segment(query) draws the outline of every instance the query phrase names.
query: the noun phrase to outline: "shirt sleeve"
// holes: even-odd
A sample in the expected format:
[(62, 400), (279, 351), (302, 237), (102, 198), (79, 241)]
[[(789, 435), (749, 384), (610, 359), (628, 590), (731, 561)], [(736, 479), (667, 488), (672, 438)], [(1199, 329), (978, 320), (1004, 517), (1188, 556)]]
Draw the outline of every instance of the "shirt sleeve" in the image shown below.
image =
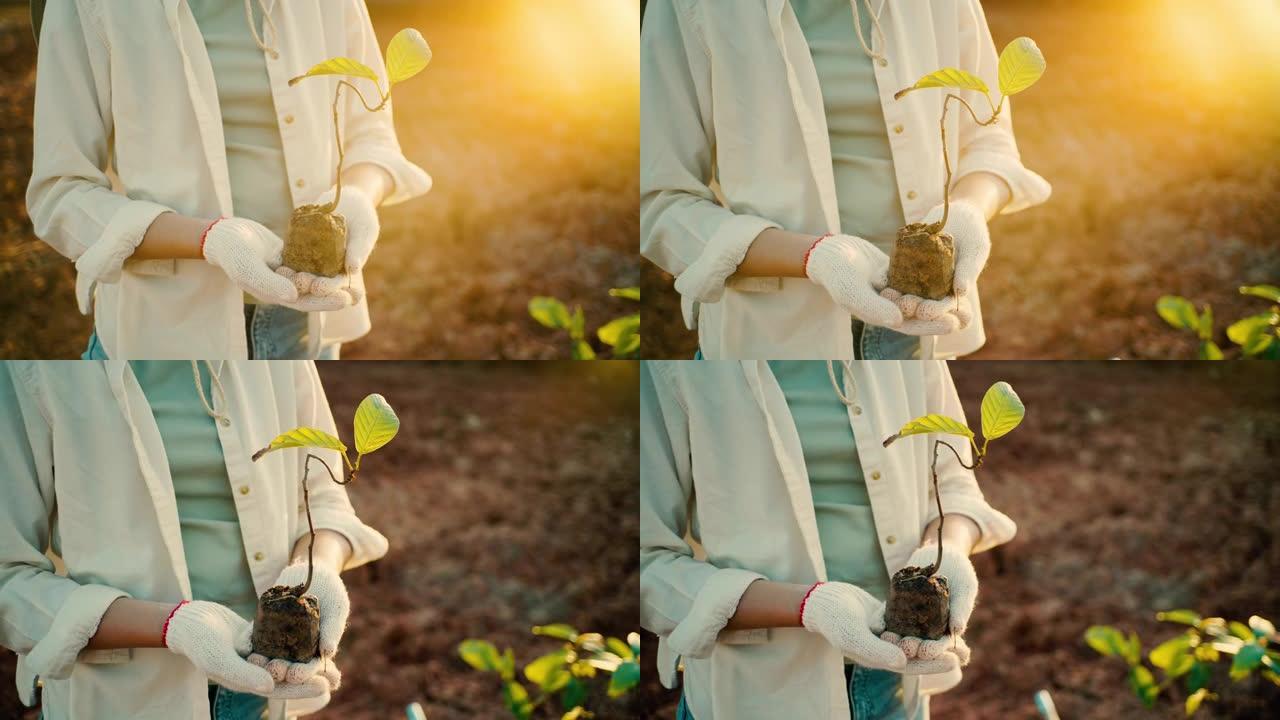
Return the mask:
[[(1018, 528), (1013, 520), (987, 503), (973, 472), (962, 465), (954, 454), (944, 448), (939, 448), (938, 475), (939, 494), (944, 513), (967, 516), (977, 524), (981, 534), (972, 552), (981, 552), (1012, 540)], [(942, 414), (965, 422), (965, 414), (945, 361), (930, 361), (925, 370), (928, 389), (929, 412)], [(963, 438), (943, 437), (958, 453), (966, 465), (972, 465), (972, 448)], [(925, 522), (926, 526), (938, 517), (936, 506), (931, 505)], [(933, 452), (932, 435), (927, 449)]]
[(28, 669), (42, 677), (57, 679), (69, 677), (79, 655), (95, 632), (104, 613), (115, 600), (128, 595), (123, 591), (102, 585), (83, 584), (57, 573), (46, 551), (51, 545), (51, 518), (56, 512), (51, 428), (32, 390), (36, 380), (25, 377), (32, 366), (14, 361), (0, 364), (0, 481), (5, 502), (0, 502), (0, 644), (26, 657)]
[[(425, 194), (431, 189), (432, 179), (425, 170), (408, 160), (403, 154), (395, 131), (391, 101), (379, 112), (369, 112), (354, 92), (344, 88), (344, 168), (363, 163), (370, 163), (383, 169), (392, 177), (394, 186), (383, 201), (383, 205), (397, 204)], [(364, 0), (349, 0), (347, 18), (349, 55), (368, 66), (382, 79), (388, 77), (378, 41)], [(371, 106), (376, 106), (378, 98), (370, 94), (365, 81), (358, 81)]]
[(689, 542), (689, 506), (693, 493), (687, 416), (664, 374), (666, 363), (642, 362), (640, 385), (641, 408), (640, 507), (641, 626), (660, 636), (659, 667), (664, 683), (671, 687), (677, 655), (700, 659), (709, 656), (747, 587), (763, 575), (738, 568), (719, 568), (696, 558)]
[(98, 282), (117, 283), (124, 263), (133, 253), (155, 218), (171, 208), (114, 192), (107, 171), (110, 164), (110, 140), (113, 132), (109, 52), (91, 16), (86, 18), (80, 2), (49, 3), (44, 16), (36, 77), (33, 168), (27, 192), (27, 207), (37, 236), (77, 264), (77, 301), (82, 312), (89, 312), (93, 290)]
[[(313, 462), (306, 477), (309, 489), (312, 520), (316, 529), (328, 529), (342, 534), (352, 546), (352, 553), (344, 569), (350, 569), (381, 558), (387, 553), (389, 546), (388, 539), (378, 531), (362, 522), (355, 512), (344, 487), (335, 483), (324, 466)], [(337, 436), (337, 429), (314, 363), (299, 361), (296, 370), (302, 424), (320, 429)], [(320, 456), (340, 481), (346, 468), (339, 452), (331, 450), (312, 449), (308, 451)], [(299, 504), (298, 537), (292, 538), (291, 546), (308, 531), (305, 509)]]
[(776, 222), (760, 217), (736, 214), (718, 202), (711, 187), (714, 139), (709, 103), (710, 69), (706, 47), (701, 35), (676, 0), (653, 0), (648, 4), (641, 39), (641, 120), (640, 215), (642, 255), (676, 277), (675, 287), (685, 299), (686, 323), (692, 328), (692, 302), (717, 302), (723, 294), (726, 280), (735, 272), (755, 238), (765, 229), (780, 226)]
[[(1044, 203), (1051, 195), (1051, 186), (1044, 178), (1024, 166), (1014, 137), (1012, 121), (1012, 100), (1006, 99), (999, 121), (989, 126), (979, 126), (963, 108), (952, 109), (959, 114), (959, 154), (953, 183), (971, 173), (986, 172), (996, 175), (1006, 182), (1011, 192), (1010, 202), (1001, 210), (1004, 215)], [(998, 93), (998, 55), (980, 0), (967, 0), (960, 8), (960, 44), (963, 69), (971, 69), (993, 89), (993, 94)], [(979, 113), (989, 110), (986, 100), (975, 92), (968, 92), (967, 99)]]

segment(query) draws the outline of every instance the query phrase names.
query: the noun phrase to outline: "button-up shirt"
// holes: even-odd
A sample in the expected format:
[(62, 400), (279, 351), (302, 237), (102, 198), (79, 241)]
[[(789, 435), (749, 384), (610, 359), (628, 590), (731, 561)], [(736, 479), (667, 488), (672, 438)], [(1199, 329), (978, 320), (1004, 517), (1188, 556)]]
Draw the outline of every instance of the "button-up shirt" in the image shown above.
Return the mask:
[[(46, 719), (208, 720), (207, 677), (186, 660), (166, 649), (84, 650), (107, 607), (119, 597), (175, 603), (192, 597), (175, 494), (161, 436), (141, 387), (127, 362), (10, 362), (0, 365), (0, 488), (0, 644), (19, 653), (17, 684), (25, 703), (32, 704), (37, 680), (43, 684), (43, 712)], [(335, 434), (334, 421), (312, 362), (217, 362), (224, 393), (214, 393), (213, 408), (254, 587), (259, 594), (271, 586), (287, 563), (296, 541), (308, 532), (301, 500), (306, 450), (280, 450), (253, 462), (250, 455), (283, 431), (309, 425)], [(378, 558), (387, 551), (387, 539), (357, 518), (343, 488), (331, 482), (324, 469), (314, 464), (308, 484), (314, 525), (341, 533), (353, 548), (349, 568)], [(337, 452), (313, 450), (334, 468), (342, 467)], [(290, 713), (316, 705), (305, 702), (290, 702)], [(56, 572), (55, 558), (66, 572)]]
[[(675, 276), (686, 324), (698, 329), (701, 352), (709, 359), (780, 359), (853, 358), (851, 318), (822, 288), (804, 278), (732, 278), (755, 237), (770, 226), (815, 235), (842, 232), (822, 93), (810, 48), (788, 0), (654, 0), (648, 4), (642, 36), (641, 253)], [(884, 57), (873, 65), (886, 125), (903, 217), (916, 222), (943, 199), (944, 172), (939, 124), (945, 92), (922, 90), (895, 101), (893, 95), (927, 73), (950, 66), (969, 70), (996, 88), (998, 58), (979, 0), (934, 3), (927, 0), (872, 0), (885, 36)], [(962, 110), (947, 114), (947, 151), (956, 171), (953, 182), (975, 172), (991, 172), (1009, 184), (1012, 200), (1002, 211), (1008, 214), (1045, 201), (1051, 192), (1048, 182), (1023, 166), (1013, 136), (1008, 102), (998, 123), (978, 127)], [(939, 358), (974, 352), (985, 340), (976, 293), (974, 321), (967, 329), (938, 338), (934, 351)], [(977, 109), (986, 109), (986, 100), (970, 91), (958, 91)]]
[[(195, 217), (235, 216), (215, 77), (201, 32), (186, 0), (124, 3), (104, 0), (75, 0), (49, 4), (44, 17), (38, 56), (33, 171), (26, 201), (37, 235), (76, 263), (78, 301), (83, 312), (93, 311), (98, 335), (111, 359), (247, 358), (242, 291), (218, 268), (202, 260), (128, 260), (155, 218), (168, 210)], [(337, 159), (331, 114), (336, 78), (313, 78), (291, 87), (287, 82), (328, 57), (348, 55), (386, 77), (380, 50), (363, 0), (322, 2), (276, 2), (272, 15), (279, 37), (264, 29), (266, 43), (276, 50), (266, 61), (294, 207), (311, 202), (334, 184)], [(388, 171), (395, 187), (384, 203), (393, 204), (428, 192), (430, 176), (402, 156), (389, 108), (370, 114), (348, 89), (340, 105), (347, 167), (368, 161)], [(368, 307), (363, 303), (338, 312), (310, 314), (312, 346), (353, 339), (369, 331)], [(367, 80), (355, 80), (368, 97), (374, 90)]]
[[(641, 378), (641, 623), (660, 637), (657, 665), (664, 686), (675, 687), (678, 661), (683, 660), (685, 697), (698, 720), (770, 720), (789, 717), (849, 720), (849, 709), (842, 654), (819, 635), (797, 627), (724, 632), (746, 587), (758, 579), (805, 584), (827, 580), (812, 496), (800, 441), (782, 389), (765, 361), (650, 362), (645, 362)], [(932, 435), (910, 436), (883, 448), (882, 441), (914, 417), (937, 412), (963, 420), (964, 412), (943, 361), (873, 361), (839, 369), (852, 402), (848, 409), (882, 554), (889, 574), (904, 567), (927, 525), (938, 516), (931, 492)], [(1009, 541), (1017, 530), (1013, 521), (987, 504), (973, 474), (946, 451), (939, 453), (939, 492), (945, 513), (969, 516), (981, 529), (975, 552)], [(958, 671), (945, 676), (904, 677), (906, 697), (942, 690), (960, 681)], [(955, 444), (962, 457), (971, 461), (969, 447)]]

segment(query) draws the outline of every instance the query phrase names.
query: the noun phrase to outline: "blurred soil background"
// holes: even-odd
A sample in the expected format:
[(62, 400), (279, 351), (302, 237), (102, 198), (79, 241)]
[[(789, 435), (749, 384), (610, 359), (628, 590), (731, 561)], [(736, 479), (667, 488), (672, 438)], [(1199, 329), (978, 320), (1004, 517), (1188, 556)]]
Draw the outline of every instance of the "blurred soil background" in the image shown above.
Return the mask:
[[(1239, 285), (1280, 282), (1280, 102), (1274, 89), (1280, 85), (1280, 7), (1272, 0), (1233, 0), (1191, 4), (1180, 0), (983, 0), (997, 49), (1021, 34), (1034, 38), (1049, 61), (1043, 81), (1013, 101), (1015, 130), (1025, 164), (1051, 181), (1054, 196), (1045, 205), (992, 221), (993, 252), (981, 281), (988, 344), (973, 357), (989, 359), (1120, 358), (1195, 358), (1196, 344), (1192, 336), (1170, 330), (1154, 312), (1155, 301), (1163, 294), (1181, 294), (1199, 304), (1210, 303), (1219, 321), (1215, 339), (1226, 349), (1225, 327), (1234, 320), (1265, 310), (1266, 302), (1237, 295)], [(646, 261), (643, 273), (645, 319), (642, 358), (692, 358), (697, 336), (684, 328), (670, 277)]]
[[(391, 445), (370, 459), (349, 492), (360, 518), (389, 537), (391, 552), (382, 560), (344, 575), (354, 609), (336, 661), (345, 678), (328, 709), (311, 717), (323, 720), (384, 720), (401, 717), (408, 702), (421, 701), (431, 720), (505, 719), (498, 677), (474, 671), (460, 660), (455, 648), (465, 638), (487, 638), (501, 648), (512, 647), (519, 666), (560, 646), (557, 641), (531, 636), (532, 625), (560, 622), (622, 638), (638, 627), (637, 366), (633, 362), (565, 363), (322, 363), (319, 368), (339, 427), (349, 428), (356, 404), (369, 392), (383, 393), (402, 419), (401, 431)], [(13, 687), (13, 654), (0, 649), (0, 718), (22, 718)], [(601, 718), (634, 717), (633, 698), (599, 709)]]
[[(1155, 622), (1155, 612), (1183, 607), (1244, 622), (1252, 613), (1277, 621), (1280, 610), (1274, 579), (1280, 575), (1280, 494), (1273, 479), (1280, 462), (1280, 368), (1271, 363), (1184, 363), (975, 362), (949, 364), (971, 423), (978, 423), (980, 398), (993, 381), (1008, 380), (1027, 405), (1024, 425), (995, 446), (978, 479), (989, 502), (1019, 523), (1014, 541), (973, 559), (982, 583), (977, 607), (966, 638), (974, 653), (960, 686), (932, 700), (932, 716), (939, 720), (1038, 719), (1032, 695), (1047, 688), (1064, 720), (1169, 720), (1184, 717), (1182, 685), (1160, 697), (1154, 710), (1145, 710), (1129, 688), (1125, 663), (1097, 655), (1081, 638), (1089, 625), (1108, 624), (1140, 634), (1145, 652), (1182, 631), (1179, 626)], [(1222, 699), (1204, 705), (1196, 718), (1273, 718), (1280, 689), (1259, 677), (1233, 685), (1222, 662), (1210, 684)], [(651, 651), (646, 652), (643, 717), (673, 719), (678, 695), (660, 688)], [(657, 638), (644, 632), (645, 647), (654, 648)]]
[[(531, 320), (526, 307), (531, 296), (550, 295), (583, 307), (589, 334), (613, 317), (635, 311), (635, 302), (608, 296), (608, 289), (639, 284), (641, 261), (638, 256), (638, 3), (634, 0), (489, 0), (470, 4), (444, 0), (368, 0), (382, 46), (402, 27), (418, 27), (435, 51), (432, 63), (422, 75), (395, 89), (395, 120), (404, 153), (434, 176), (434, 189), (422, 198), (382, 210), (382, 238), (366, 270), (373, 324), (371, 335), (344, 347), (344, 358), (546, 359), (569, 356), (569, 342)], [(25, 3), (0, 3), (0, 59), (6, 72), (0, 79), (0, 317), (0, 357), (72, 358), (83, 352), (93, 322), (76, 311), (73, 264), (34, 237), (24, 202), (31, 166), (31, 123), (35, 76), (35, 49)]]

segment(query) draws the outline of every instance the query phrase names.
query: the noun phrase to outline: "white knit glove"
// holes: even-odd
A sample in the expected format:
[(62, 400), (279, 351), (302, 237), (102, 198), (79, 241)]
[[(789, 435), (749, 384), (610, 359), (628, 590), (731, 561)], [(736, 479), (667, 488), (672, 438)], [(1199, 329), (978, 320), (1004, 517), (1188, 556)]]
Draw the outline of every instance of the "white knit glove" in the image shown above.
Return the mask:
[[(320, 620), (320, 658), (331, 658), (336, 652), (350, 614), (350, 601), (344, 584), (338, 572), (330, 567), (315, 565), (311, 586), (306, 593), (315, 597), (318, 603)], [(290, 565), (283, 570), (275, 582), (276, 585), (299, 586), (306, 582), (307, 566), (304, 561)]]
[[(946, 660), (948, 655), (954, 655), (960, 665), (966, 665), (970, 658), (970, 649), (962, 638), (976, 603), (978, 584), (976, 573), (968, 556), (944, 545), (941, 564), (937, 574), (946, 578), (950, 595), (950, 613), (949, 634), (936, 640), (902, 637), (887, 632), (882, 634), (881, 638), (897, 645), (910, 658), (923, 661)], [(907, 561), (906, 566), (924, 567), (932, 564), (937, 556), (937, 545), (929, 544), (917, 549)]]
[(907, 657), (896, 645), (882, 640), (877, 635), (884, 630), (884, 604), (859, 587), (842, 582), (823, 582), (814, 587), (809, 593), (803, 604), (801, 620), (805, 629), (823, 636), (831, 645), (862, 667), (902, 672), (907, 666)]
[(852, 316), (870, 325), (896, 329), (903, 323), (903, 315), (894, 303), (880, 296), (872, 281), (886, 274), (889, 260), (887, 256), (867, 240), (851, 235), (834, 235), (820, 239), (810, 250), (804, 269), (806, 274), (812, 281), (826, 290), (837, 304)]
[(325, 696), (337, 690), (341, 683), (341, 673), (331, 659), (322, 656), (305, 663), (294, 663), (279, 659), (269, 659), (262, 655), (255, 653), (248, 655), (247, 662), (267, 670), (276, 684), (273, 690), (264, 696), (274, 699), (301, 699)]
[(296, 301), (277, 304), (303, 312), (315, 312), (340, 310), (358, 303), (364, 296), (362, 283), (353, 282), (350, 275), (342, 274), (332, 277), (318, 276), (307, 272), (297, 271), (282, 265), (275, 270), (278, 275), (290, 281), (298, 293)]
[(180, 605), (168, 620), (163, 636), (164, 643), (172, 652), (186, 657), (214, 683), (233, 691), (265, 696), (276, 686), (269, 672), (246, 661), (243, 657), (250, 653), (252, 625), (225, 606), (205, 601), (192, 601)]
[[(380, 234), (380, 224), (376, 208), (368, 194), (358, 186), (348, 185), (343, 187), (336, 212), (344, 217), (347, 229), (346, 270), (349, 275), (361, 270), (366, 263)], [(336, 185), (316, 200), (317, 205), (331, 202), (336, 192)]]
[(202, 248), (204, 259), (222, 270), (239, 287), (262, 302), (270, 304), (283, 304), (296, 301), (298, 293), (292, 282), (272, 271), (282, 264), (283, 240), (261, 224), (251, 220), (233, 217), (216, 220), (205, 233)]
[(941, 300), (928, 300), (914, 295), (904, 294), (887, 286), (887, 276), (877, 283), (881, 297), (895, 303), (905, 318), (902, 324), (892, 330), (903, 334), (919, 336), (945, 335), (968, 327), (973, 318), (971, 296), (958, 297), (953, 295)]

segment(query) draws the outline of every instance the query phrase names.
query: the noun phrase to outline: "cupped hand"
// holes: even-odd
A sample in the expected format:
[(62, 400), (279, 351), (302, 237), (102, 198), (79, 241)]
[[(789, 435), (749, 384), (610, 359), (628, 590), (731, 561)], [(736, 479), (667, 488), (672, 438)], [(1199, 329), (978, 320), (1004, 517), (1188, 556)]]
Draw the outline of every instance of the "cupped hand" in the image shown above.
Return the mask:
[(806, 596), (801, 614), (802, 625), (808, 630), (822, 636), (845, 656), (863, 667), (903, 672), (907, 665), (907, 658), (900, 648), (876, 636), (884, 630), (884, 604), (864, 590), (851, 584), (838, 582), (822, 582), (813, 587)]
[[(343, 187), (335, 211), (344, 217), (347, 230), (346, 257), (345, 263), (347, 274), (354, 274), (363, 268), (372, 252), (380, 233), (380, 224), (376, 208), (371, 197), (357, 185), (348, 184)], [(317, 204), (331, 203), (336, 193), (336, 186), (317, 198)]]
[(206, 230), (202, 238), (201, 252), (206, 261), (222, 270), (238, 287), (266, 304), (283, 304), (297, 301), (298, 293), (292, 282), (276, 273), (282, 262), (283, 240), (264, 226), (252, 220), (232, 217), (216, 220)]
[(889, 258), (872, 243), (862, 238), (848, 235), (832, 235), (817, 240), (808, 253), (804, 268), (807, 277), (828, 292), (834, 302), (853, 317), (867, 324), (895, 329), (903, 323), (903, 315), (894, 303), (880, 296), (874, 284), (875, 279), (886, 276)]
[[(350, 614), (350, 601), (344, 584), (339, 573), (331, 567), (317, 564), (314, 568), (311, 584), (306, 593), (317, 600), (320, 622), (320, 658), (329, 659), (336, 653)], [(274, 584), (292, 587), (301, 586), (306, 582), (307, 566), (305, 562), (299, 562), (288, 566), (281, 573)]]
[(276, 303), (298, 311), (307, 312), (336, 311), (355, 305), (364, 297), (363, 290), (359, 283), (352, 282), (351, 276), (345, 274), (329, 277), (315, 275), (307, 272), (296, 271), (286, 266), (280, 266), (275, 271), (277, 275), (288, 280), (297, 291), (297, 299), (291, 302)]
[(245, 658), (251, 651), (252, 624), (225, 606), (207, 601), (188, 601), (180, 604), (170, 616), (162, 632), (162, 643), (173, 652), (185, 657), (214, 683), (235, 692), (265, 695), (275, 689), (275, 682), (267, 670), (249, 662)]

